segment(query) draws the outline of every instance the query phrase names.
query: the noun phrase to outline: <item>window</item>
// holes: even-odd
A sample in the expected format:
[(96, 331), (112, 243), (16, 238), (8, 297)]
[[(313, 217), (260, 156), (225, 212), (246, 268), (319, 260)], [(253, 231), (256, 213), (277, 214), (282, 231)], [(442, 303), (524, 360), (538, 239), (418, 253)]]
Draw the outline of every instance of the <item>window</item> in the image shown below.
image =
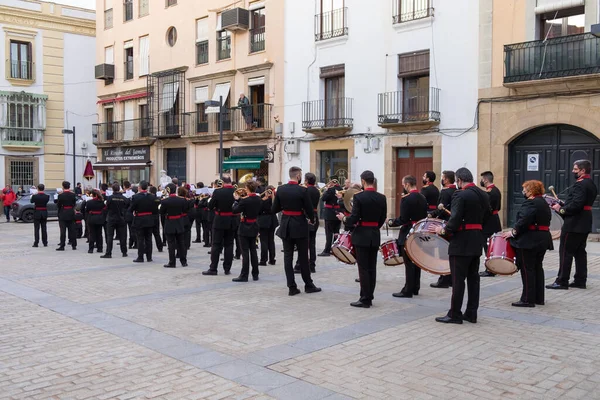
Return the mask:
[(433, 15), (433, 11), (432, 0), (393, 0), (393, 23), (400, 23), (425, 18)]
[(340, 126), (340, 121), (344, 118), (345, 112), (345, 65), (342, 64), (322, 68), (320, 76), (324, 81), (325, 97), (325, 122), (327, 126)]
[(208, 52), (209, 48), (208, 35), (208, 18), (203, 18), (196, 21), (197, 28), (196, 41), (196, 64), (198, 65), (205, 64), (209, 62), (209, 56)]
[(139, 106), (139, 116), (141, 124), (141, 137), (147, 137), (151, 136), (151, 121), (149, 117), (149, 111), (147, 103)]
[(539, 39), (552, 38), (576, 34), (584, 33), (585, 27), (585, 10), (583, 6), (579, 7), (548, 12), (540, 15), (540, 35)]
[(208, 132), (208, 120), (206, 112), (205, 104), (207, 100), (209, 100), (208, 90), (208, 86), (204, 86), (195, 88), (196, 117), (196, 132)]
[(109, 29), (113, 27), (113, 10), (112, 1), (114, 0), (104, 0), (104, 30)]
[(175, 27), (169, 27), (167, 31), (167, 43), (168, 43), (170, 47), (172, 47), (176, 44), (177, 40), (177, 31)]
[(32, 46), (30, 42), (21, 42), (10, 40), (10, 78), (16, 79), (33, 80)]
[(9, 177), (10, 184), (13, 188), (21, 186), (22, 188), (30, 187), (37, 183), (37, 167), (36, 169), (37, 162), (34, 158), (32, 161), (28, 156), (27, 159), (9, 159)]
[(399, 77), (402, 81), (402, 119), (405, 121), (420, 121), (429, 119), (429, 95), (430, 91), (429, 84), (429, 67), (430, 57), (429, 50), (405, 54), (399, 55)]
[[(114, 46), (110, 46), (105, 48), (105, 64), (114, 65)], [(105, 79), (105, 86), (113, 83), (114, 79), (110, 78), (112, 79)]]
[(258, 52), (265, 50), (265, 25), (266, 19), (265, 8), (261, 8), (250, 11), (251, 15), (251, 19), (250, 21), (251, 25), (250, 32), (250, 53)]
[(124, 23), (133, 19), (133, 0), (124, 0), (123, 6), (124, 8), (123, 15), (124, 13)]
[(139, 76), (144, 76), (149, 74), (149, 51), (150, 47), (149, 40), (149, 36), (140, 37), (139, 44)]
[(43, 95), (32, 94), (24, 92), (5, 92), (0, 94), (0, 128), (3, 140), (21, 141), (38, 142), (42, 142), (42, 134), (46, 126), (46, 104), (47, 96)]
[(345, 7), (345, 0), (319, 0), (319, 14), (316, 15), (315, 20), (315, 40), (317, 41), (329, 39), (336, 37), (344, 36), (348, 34), (347, 17), (347, 10)]
[(149, 0), (139, 0), (139, 17), (141, 17), (145, 16), (149, 14)]
[(217, 32), (217, 60), (222, 60), (231, 58), (231, 37), (229, 32), (225, 30), (220, 30), (222, 31)]
[(168, 7), (172, 6), (177, 5), (177, 0), (165, 0), (166, 2), (166, 7)]
[(114, 119), (113, 109), (111, 106), (110, 108), (106, 108), (104, 109), (106, 128), (106, 140), (114, 140), (115, 138), (115, 129), (114, 122), (113, 117)]
[(134, 75), (134, 70), (133, 65), (134, 61), (133, 54), (133, 41), (129, 41), (124, 43), (124, 58), (125, 60), (124, 65), (124, 69), (125, 73), (124, 80), (129, 80), (133, 79)]

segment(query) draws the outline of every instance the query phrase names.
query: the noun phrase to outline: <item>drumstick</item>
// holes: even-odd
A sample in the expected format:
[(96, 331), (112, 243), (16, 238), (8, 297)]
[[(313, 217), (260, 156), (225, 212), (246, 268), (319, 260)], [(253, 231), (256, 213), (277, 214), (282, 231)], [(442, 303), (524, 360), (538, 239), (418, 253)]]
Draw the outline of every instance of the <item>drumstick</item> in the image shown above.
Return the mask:
[(558, 200), (558, 198), (555, 192), (555, 190), (554, 186), (549, 186), (548, 188), (552, 193), (554, 197), (554, 198)]
[(449, 215), (451, 215), (451, 211), (447, 210), (443, 204), (439, 204), (438, 206), (438, 210), (446, 212)]

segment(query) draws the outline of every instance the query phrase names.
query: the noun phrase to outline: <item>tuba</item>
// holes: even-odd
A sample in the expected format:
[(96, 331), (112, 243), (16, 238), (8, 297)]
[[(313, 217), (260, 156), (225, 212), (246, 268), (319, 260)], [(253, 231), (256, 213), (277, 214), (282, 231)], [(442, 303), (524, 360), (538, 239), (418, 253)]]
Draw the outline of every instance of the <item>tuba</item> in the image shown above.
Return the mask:
[(353, 203), (353, 199), (354, 195), (361, 192), (362, 191), (354, 188), (350, 188), (341, 192), (343, 192), (343, 200), (344, 206), (348, 212), (352, 212)]
[(245, 184), (247, 182), (252, 180), (254, 176), (254, 174), (252, 173), (247, 173), (240, 178), (238, 184), (241, 186)]

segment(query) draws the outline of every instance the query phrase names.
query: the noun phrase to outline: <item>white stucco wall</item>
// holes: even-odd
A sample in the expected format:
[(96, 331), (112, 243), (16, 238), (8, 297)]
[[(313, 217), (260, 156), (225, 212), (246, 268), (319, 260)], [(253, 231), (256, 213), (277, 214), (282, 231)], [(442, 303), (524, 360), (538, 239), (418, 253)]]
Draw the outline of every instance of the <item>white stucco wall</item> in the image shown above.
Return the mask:
[[(441, 122), (438, 129), (446, 135), (456, 136), (474, 124), (477, 96), (478, 68), (478, 3), (467, 0), (446, 1), (440, 0), (434, 1), (435, 15), (433, 19), (419, 20), (392, 26), (392, 1), (367, 2), (360, 0), (347, 0), (349, 36), (314, 43), (315, 0), (286, 2), (285, 17), (285, 92), (286, 120), (284, 126), (284, 137), (304, 140), (314, 137), (302, 131), (302, 101), (323, 99), (322, 81), (319, 77), (321, 67), (345, 63), (345, 96), (354, 99), (353, 115), (355, 128), (348, 135), (359, 135), (354, 139), (357, 170), (372, 169), (382, 184), (385, 169), (383, 153), (384, 139), (380, 150), (367, 154), (363, 150), (365, 133), (386, 136), (387, 130), (377, 126), (377, 93), (399, 90), (398, 67), (398, 54), (426, 49), (430, 49), (430, 86), (441, 89), (440, 102)], [(476, 131), (457, 137), (442, 136), (442, 169), (454, 169), (465, 166), (475, 171), (477, 163), (477, 148)], [(284, 155), (285, 168), (297, 164), (307, 170), (310, 164), (309, 142), (301, 142), (299, 156)], [(295, 134), (290, 133), (290, 122), (295, 122)]]

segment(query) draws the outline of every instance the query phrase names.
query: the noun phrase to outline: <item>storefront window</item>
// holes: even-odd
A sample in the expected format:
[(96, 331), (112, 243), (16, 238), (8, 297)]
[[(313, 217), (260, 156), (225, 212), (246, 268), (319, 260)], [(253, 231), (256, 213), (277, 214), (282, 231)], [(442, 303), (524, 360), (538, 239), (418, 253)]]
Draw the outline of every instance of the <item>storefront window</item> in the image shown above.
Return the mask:
[[(114, 182), (118, 182), (122, 185), (123, 182), (127, 180), (133, 185), (137, 185), (143, 180), (149, 181), (148, 180), (150, 176), (150, 172), (149, 168), (145, 168), (138, 170), (110, 170), (106, 172), (107, 176), (106, 182), (110, 184)], [(155, 185), (158, 184), (155, 182), (149, 182)]]

